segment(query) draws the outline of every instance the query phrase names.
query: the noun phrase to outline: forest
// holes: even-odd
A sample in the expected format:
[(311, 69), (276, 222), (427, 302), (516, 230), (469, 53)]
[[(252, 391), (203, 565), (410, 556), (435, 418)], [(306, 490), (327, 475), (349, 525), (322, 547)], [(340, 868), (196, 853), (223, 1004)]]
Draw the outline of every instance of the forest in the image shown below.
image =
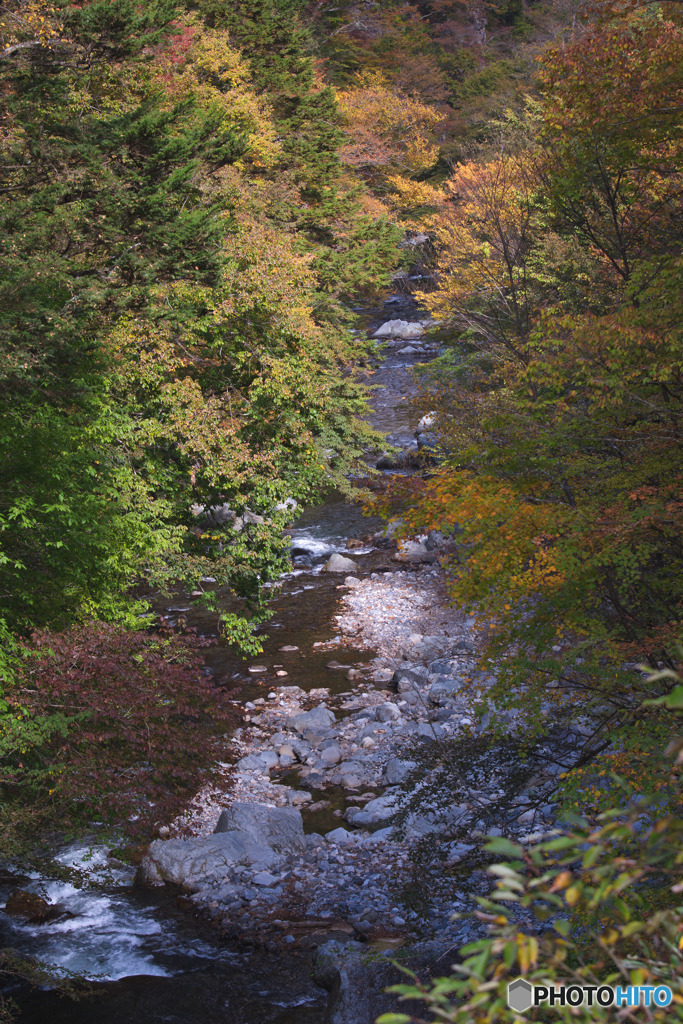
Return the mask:
[[(534, 738), (543, 734), (548, 699), (596, 723), (563, 787), (567, 832), (530, 850), (498, 837), (489, 852), (502, 858), (497, 893), (479, 903), (492, 935), (462, 952), (460, 972), (432, 991), (407, 984), (400, 994), (425, 999), (436, 1022), (512, 1021), (503, 992), (511, 977), (659, 980), (681, 993), (681, 846), (683, 518), (682, 425), (683, 8), (677, 0), (342, 0), (333, 6), (313, 0), (4, 0), (0, 5), (0, 791), (0, 843), (4, 856), (31, 857), (66, 821), (75, 833), (98, 816), (113, 825), (136, 815), (142, 791), (155, 801), (155, 819), (130, 827), (130, 842), (145, 842), (181, 808), (214, 763), (222, 737), (236, 725), (235, 708), (201, 672), (204, 639), (158, 621), (151, 595), (201, 591), (208, 578), (232, 598), (234, 611), (221, 615), (222, 640), (253, 656), (261, 650), (255, 628), (267, 620), (269, 588), (291, 564), (284, 526), (334, 487), (401, 525), (405, 539), (436, 530), (458, 542), (441, 561), (451, 600), (489, 624), (484, 662), (501, 666), (492, 700), (499, 712), (524, 708)], [(365, 420), (369, 391), (360, 374), (376, 349), (359, 331), (356, 307), (406, 288), (413, 238), (422, 238), (423, 280), (414, 290), (442, 354), (417, 368), (418, 404), (435, 422), (431, 457), (419, 473), (380, 478), (361, 491), (353, 481), (368, 474), (364, 454), (380, 440)], [(525, 934), (510, 909), (518, 905), (555, 925)], [(679, 993), (674, 1006), (641, 1019), (683, 1019)], [(410, 1024), (400, 1012), (383, 1024)]]

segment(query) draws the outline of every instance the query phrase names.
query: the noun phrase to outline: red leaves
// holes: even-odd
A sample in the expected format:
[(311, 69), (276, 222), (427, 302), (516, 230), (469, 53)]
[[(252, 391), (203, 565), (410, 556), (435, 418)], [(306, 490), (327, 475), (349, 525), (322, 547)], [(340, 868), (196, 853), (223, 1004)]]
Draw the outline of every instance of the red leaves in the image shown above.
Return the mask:
[[(71, 727), (67, 741), (40, 751), (46, 769), (60, 761), (59, 781), (50, 783), (58, 797), (84, 821), (100, 820), (124, 825), (131, 834), (145, 835), (177, 813), (194, 793), (201, 779), (220, 754), (219, 739), (233, 728), (237, 718), (223, 693), (201, 675), (202, 659), (197, 649), (206, 642), (157, 632), (130, 632), (104, 624), (93, 624), (57, 634), (44, 632), (34, 634), (33, 645), (38, 660), (28, 663), (27, 680), (36, 692), (32, 700), (34, 714), (48, 714), (58, 704), (67, 715), (84, 715)], [(126, 820), (138, 814), (139, 820), (132, 822)]]

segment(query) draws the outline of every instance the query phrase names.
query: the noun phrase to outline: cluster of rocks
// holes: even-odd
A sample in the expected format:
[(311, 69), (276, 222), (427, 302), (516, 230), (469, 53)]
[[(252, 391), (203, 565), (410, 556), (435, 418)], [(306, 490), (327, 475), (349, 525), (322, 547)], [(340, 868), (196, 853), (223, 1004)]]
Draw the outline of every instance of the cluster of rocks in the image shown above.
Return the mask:
[[(373, 646), (379, 656), (364, 666), (332, 659), (327, 665), (332, 674), (344, 673), (353, 688), (334, 695), (327, 686), (307, 691), (295, 685), (274, 685), (269, 694), (247, 703), (245, 725), (233, 736), (234, 765), (223, 765), (231, 780), (230, 805), (221, 812), (220, 792), (201, 802), (190, 823), (195, 837), (162, 839), (153, 843), (140, 868), (138, 879), (145, 884), (173, 883), (184, 888), (191, 905), (219, 922), (225, 934), (270, 944), (320, 942), (322, 937), (397, 937), (418, 926), (419, 914), (401, 908), (401, 893), (410, 883), (414, 868), (409, 853), (414, 842), (432, 833), (438, 842), (445, 869), (476, 858), (477, 842), (453, 838), (482, 827), (481, 813), (497, 796), (495, 773), (455, 805), (424, 791), (415, 810), (408, 804), (426, 783), (415, 770), (421, 748), (475, 734), (476, 709), (495, 677), (477, 668), (476, 649), (479, 639), (474, 620), (445, 605), (442, 581), (436, 569), (423, 569), (347, 578), (336, 627), (345, 648)], [(472, 888), (446, 873), (445, 883), (426, 912), (433, 926), (450, 936), (452, 912), (469, 907)], [(521, 807), (506, 834), (517, 835), (548, 825), (542, 811), (529, 814)], [(392, 824), (398, 813), (403, 813), (400, 834)], [(311, 821), (328, 827), (306, 834)], [(339, 639), (329, 649), (339, 650)]]
[(390, 345), (395, 345), (405, 342), (409, 342), (409, 344), (397, 349), (397, 356), (413, 356), (424, 355), (434, 347), (430, 338), (425, 336), (428, 329), (438, 325), (436, 321), (429, 319), (411, 322), (399, 319), (392, 319), (382, 324), (373, 334), (373, 338), (386, 342)]

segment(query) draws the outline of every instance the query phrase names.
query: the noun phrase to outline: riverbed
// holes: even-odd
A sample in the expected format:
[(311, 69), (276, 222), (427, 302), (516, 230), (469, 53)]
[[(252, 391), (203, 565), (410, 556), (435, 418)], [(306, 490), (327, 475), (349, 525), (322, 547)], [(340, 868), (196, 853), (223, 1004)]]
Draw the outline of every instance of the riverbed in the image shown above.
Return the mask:
[[(111, 1022), (176, 1021), (185, 1024), (209, 1020), (234, 1024), (317, 1024), (322, 1018), (328, 994), (311, 980), (312, 948), (301, 942), (290, 952), (251, 948), (225, 938), (179, 906), (175, 892), (134, 888), (132, 871), (118, 865), (112, 870), (94, 835), (91, 846), (81, 843), (62, 850), (61, 860), (94, 874), (107, 870), (108, 878), (96, 889), (80, 889), (71, 883), (37, 877), (20, 880), (24, 887), (40, 893), (65, 910), (62, 919), (34, 925), (0, 914), (1, 943), (94, 980), (92, 995), (76, 1004), (47, 990), (29, 993), (20, 985), (13, 994), (20, 1007), (19, 1020), (30, 1024), (46, 1021)], [(267, 623), (262, 660), (282, 681), (308, 692), (322, 687), (340, 692), (352, 689), (345, 677), (330, 678), (330, 652), (336, 641), (334, 615), (340, 611), (340, 577), (320, 571), (326, 559), (337, 551), (353, 557), (359, 576), (379, 579), (406, 568), (391, 560), (392, 548), (377, 537), (383, 523), (364, 517), (359, 507), (332, 494), (324, 504), (305, 511), (290, 531), (294, 565), (273, 600), (273, 618)], [(414, 447), (414, 414), (410, 412), (411, 368), (426, 352), (399, 354), (401, 345), (393, 344), (370, 377), (373, 389), (371, 421), (397, 447)], [(273, 684), (272, 672), (264, 677), (250, 675), (247, 663), (219, 644), (207, 651), (207, 664), (217, 681), (240, 687), (240, 702), (260, 700)], [(216, 634), (215, 616), (188, 599), (178, 599), (162, 609), (171, 621), (180, 615), (206, 635)], [(368, 317), (370, 329), (395, 316), (416, 319), (411, 302), (397, 298)], [(320, 830), (340, 823), (331, 815), (345, 807), (343, 800), (316, 818), (310, 814), (306, 828)], [(377, 651), (362, 648), (354, 650), (352, 664), (370, 664)], [(8, 877), (0, 889), (2, 899), (18, 881)], [(350, 538), (356, 542), (351, 551), (346, 548)]]

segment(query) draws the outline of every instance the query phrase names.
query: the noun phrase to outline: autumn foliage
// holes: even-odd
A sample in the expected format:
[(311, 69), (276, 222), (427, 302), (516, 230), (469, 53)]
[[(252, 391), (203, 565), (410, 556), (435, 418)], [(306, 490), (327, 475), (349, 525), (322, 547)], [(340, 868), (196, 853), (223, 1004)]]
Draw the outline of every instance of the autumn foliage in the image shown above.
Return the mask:
[(207, 644), (190, 634), (180, 636), (164, 631), (136, 632), (102, 624), (80, 627), (57, 634), (36, 633), (10, 666), (5, 662), (2, 710), (3, 739), (0, 748), (0, 783), (4, 793), (1, 823), (4, 851), (35, 849), (55, 830), (70, 832), (105, 824), (131, 838), (146, 838), (181, 811), (211, 773), (238, 718), (225, 692), (211, 683), (202, 671), (202, 649)]
[(594, 751), (628, 751), (644, 766), (634, 750), (663, 741), (657, 727), (634, 743), (632, 723), (643, 696), (632, 662), (675, 665), (683, 589), (683, 486), (681, 448), (683, 369), (680, 304), (683, 282), (680, 228), (683, 192), (680, 112), (683, 35), (663, 8), (628, 11), (582, 26), (570, 39), (545, 51), (540, 65), (541, 98), (501, 123), (497, 146), (485, 144), (474, 159), (459, 164), (443, 189), (441, 208), (430, 220), (439, 254), (439, 288), (421, 297), (440, 322), (448, 353), (423, 371), (421, 405), (435, 410), (439, 463), (421, 483), (399, 481), (384, 508), (400, 508), (408, 533), (439, 529), (458, 540), (457, 553), (446, 560), (454, 599), (492, 622), (490, 654), (502, 659), (502, 677), (492, 699), (538, 716), (549, 686), (560, 687), (579, 713), (597, 714)]

